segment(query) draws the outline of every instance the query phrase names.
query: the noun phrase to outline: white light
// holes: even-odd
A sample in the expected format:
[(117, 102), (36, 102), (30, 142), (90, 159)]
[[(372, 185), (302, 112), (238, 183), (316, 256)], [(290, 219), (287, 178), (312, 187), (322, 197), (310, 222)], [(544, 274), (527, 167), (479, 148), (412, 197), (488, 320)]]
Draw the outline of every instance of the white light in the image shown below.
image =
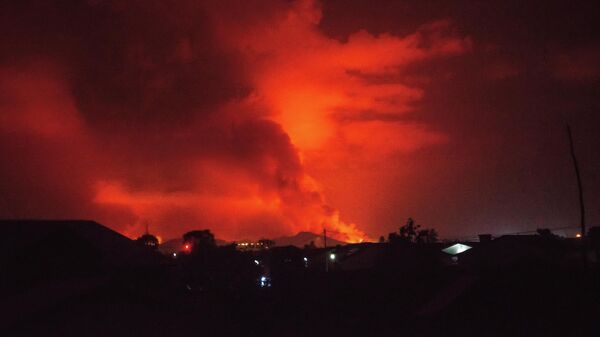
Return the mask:
[(306, 262), (308, 262), (308, 261), (307, 257), (305, 257), (302, 259)]
[(442, 251), (448, 254), (455, 255), (459, 254), (468, 250), (472, 248), (472, 247), (458, 243), (443, 249), (442, 250)]
[(257, 265), (261, 264), (260, 263), (258, 260), (254, 260), (254, 263)]
[(335, 260), (336, 256), (336, 255), (332, 253), (333, 254), (329, 254), (331, 255), (329, 256), (331, 260)]
[(177, 253), (174, 252), (172, 255), (173, 257), (177, 257)]
[(266, 287), (270, 287), (271, 286), (269, 278), (265, 276), (261, 276), (260, 279), (259, 286), (262, 288)]

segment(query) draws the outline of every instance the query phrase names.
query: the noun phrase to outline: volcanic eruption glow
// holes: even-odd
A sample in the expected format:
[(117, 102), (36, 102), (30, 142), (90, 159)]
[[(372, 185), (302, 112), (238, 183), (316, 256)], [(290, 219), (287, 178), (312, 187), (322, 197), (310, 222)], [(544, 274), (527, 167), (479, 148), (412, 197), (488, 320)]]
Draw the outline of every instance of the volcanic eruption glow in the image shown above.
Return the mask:
[[(282, 235), (303, 231), (321, 232), (326, 227), (338, 239), (354, 242), (372, 239), (359, 225), (342, 221), (344, 215), (328, 202), (322, 188), (333, 183), (315, 178), (310, 170), (351, 171), (357, 161), (381, 161), (397, 152), (408, 153), (429, 145), (443, 143), (445, 136), (420, 124), (402, 119), (425, 94), (421, 88), (403, 81), (403, 71), (418, 61), (467, 53), (472, 45), (469, 39), (457, 35), (448, 21), (429, 23), (410, 35), (374, 34), (360, 29), (343, 41), (327, 36), (319, 27), (323, 12), (317, 1), (278, 2), (271, 11), (230, 11), (218, 2), (177, 2), (166, 7), (162, 2), (133, 2), (126, 4), (95, 1), (72, 12), (71, 25), (61, 26), (65, 15), (59, 9), (47, 12), (48, 23), (30, 36), (15, 32), (15, 38), (27, 40), (26, 45), (14, 40), (14, 51), (20, 62), (3, 61), (0, 70), (1, 100), (4, 109), (0, 125), (3, 153), (13, 157), (11, 168), (3, 168), (4, 181), (19, 181), (11, 187), (10, 205), (4, 207), (4, 215), (19, 217), (78, 217), (95, 219), (134, 238), (149, 224), (152, 231), (168, 239), (190, 229), (209, 228), (223, 239)], [(93, 21), (82, 28), (78, 26), (87, 20)]]

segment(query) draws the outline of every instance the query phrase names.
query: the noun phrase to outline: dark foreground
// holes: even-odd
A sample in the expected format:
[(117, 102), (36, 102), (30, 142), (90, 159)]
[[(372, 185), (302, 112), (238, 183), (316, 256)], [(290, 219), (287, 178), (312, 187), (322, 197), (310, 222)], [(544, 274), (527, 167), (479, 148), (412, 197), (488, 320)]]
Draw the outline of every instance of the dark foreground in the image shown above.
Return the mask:
[[(3, 271), (2, 336), (326, 336), (599, 336), (600, 291), (597, 265), (592, 261), (585, 272), (571, 244), (542, 242), (543, 249), (534, 254), (525, 249), (519, 254), (496, 256), (493, 251), (459, 259), (458, 263), (450, 263), (431, 253), (439, 248), (381, 246), (378, 262), (367, 268), (349, 270), (333, 263), (327, 273), (322, 268), (304, 266), (271, 268), (272, 286), (262, 288), (256, 283), (237, 282), (234, 287), (226, 281), (245, 270), (226, 270), (223, 287), (214, 282), (202, 288), (190, 280), (182, 260), (158, 257), (158, 262), (144, 266), (93, 267), (94, 254), (72, 244), (63, 253), (53, 245), (12, 259)], [(31, 258), (49, 251), (62, 258), (53, 261)], [(66, 270), (60, 268), (66, 264), (72, 267)], [(402, 261), (407, 254), (411, 261)]]
[(598, 325), (598, 289), (580, 273), (569, 271), (565, 273), (540, 273), (536, 272), (511, 275), (488, 275), (477, 280), (463, 280), (469, 284), (453, 303), (434, 313), (418, 313), (422, 306), (435, 296), (433, 289), (465, 277), (458, 272), (445, 281), (431, 274), (418, 278), (368, 273), (341, 273), (301, 279), (284, 289), (274, 288), (263, 291), (251, 291), (238, 294), (213, 292), (197, 294), (164, 290), (157, 284), (136, 287), (129, 284), (110, 283), (90, 289), (35, 313), (14, 325), (7, 336), (441, 336), (596, 336)]

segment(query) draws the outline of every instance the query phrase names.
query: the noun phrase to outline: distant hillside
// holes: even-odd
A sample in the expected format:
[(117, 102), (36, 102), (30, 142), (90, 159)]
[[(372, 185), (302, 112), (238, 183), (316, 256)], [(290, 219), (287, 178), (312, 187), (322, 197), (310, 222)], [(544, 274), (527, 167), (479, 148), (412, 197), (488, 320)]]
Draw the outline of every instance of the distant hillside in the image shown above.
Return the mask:
[[(323, 236), (321, 235), (310, 232), (300, 232), (292, 236), (284, 236), (272, 239), (274, 240), (276, 246), (295, 246), (301, 248), (313, 241), (316, 247), (323, 247)], [(163, 254), (170, 254), (181, 251), (183, 242), (181, 238), (176, 238), (174, 239), (167, 240), (160, 244), (159, 249)], [(330, 237), (327, 237), (327, 246), (332, 247), (338, 245), (346, 245), (347, 243), (342, 241), (336, 240)], [(217, 246), (221, 246), (229, 244), (230, 242), (218, 239), (216, 239)], [(252, 240), (240, 240), (236, 242), (250, 241), (254, 241)]]
[[(293, 236), (284, 236), (272, 239), (274, 240), (276, 246), (294, 246), (302, 248), (306, 245), (310, 244), (311, 241), (313, 241), (316, 247), (323, 247), (323, 236), (321, 235), (310, 232), (300, 232)], [(339, 241), (329, 237), (327, 237), (327, 246), (330, 247), (338, 245), (344, 245), (348, 243)]]

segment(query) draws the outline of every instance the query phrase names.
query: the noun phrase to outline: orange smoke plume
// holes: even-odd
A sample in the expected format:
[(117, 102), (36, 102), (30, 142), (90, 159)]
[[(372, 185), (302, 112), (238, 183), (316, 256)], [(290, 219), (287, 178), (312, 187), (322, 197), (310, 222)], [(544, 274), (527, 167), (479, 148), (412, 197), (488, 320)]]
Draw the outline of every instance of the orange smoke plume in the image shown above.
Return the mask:
[[(5, 112), (0, 116), (1, 154), (13, 157), (14, 167), (0, 167), (11, 192), (10, 217), (94, 218), (132, 237), (143, 233), (146, 225), (163, 238), (179, 237), (189, 229), (210, 228), (221, 238), (229, 240), (287, 235), (302, 231), (320, 232), (325, 228), (338, 239), (353, 242), (371, 239), (373, 234), (364, 230), (365, 224), (344, 221), (344, 214), (325, 196), (332, 186), (351, 185), (362, 207), (370, 207), (360, 196), (361, 186), (354, 185), (357, 163), (375, 163), (395, 154), (409, 152), (446, 141), (444, 135), (403, 118), (426, 93), (404, 78), (405, 69), (427, 59), (462, 54), (470, 48), (470, 40), (457, 36), (449, 22), (432, 23), (407, 36), (375, 35), (360, 29), (343, 41), (330, 38), (320, 29), (321, 9), (317, 1), (274, 2), (269, 11), (245, 10), (241, 3), (180, 1), (175, 4), (137, 1), (125, 3), (93, 2), (71, 13), (48, 11), (49, 33), (30, 22), (35, 37), (15, 31), (14, 51), (20, 62), (0, 64), (0, 101)], [(81, 29), (67, 29), (63, 22), (87, 22)], [(14, 179), (18, 168), (27, 168), (27, 179)], [(94, 12), (108, 13), (113, 19), (105, 20)], [(39, 72), (39, 59), (43, 59), (43, 71)], [(64, 15), (80, 16), (65, 20)]]

